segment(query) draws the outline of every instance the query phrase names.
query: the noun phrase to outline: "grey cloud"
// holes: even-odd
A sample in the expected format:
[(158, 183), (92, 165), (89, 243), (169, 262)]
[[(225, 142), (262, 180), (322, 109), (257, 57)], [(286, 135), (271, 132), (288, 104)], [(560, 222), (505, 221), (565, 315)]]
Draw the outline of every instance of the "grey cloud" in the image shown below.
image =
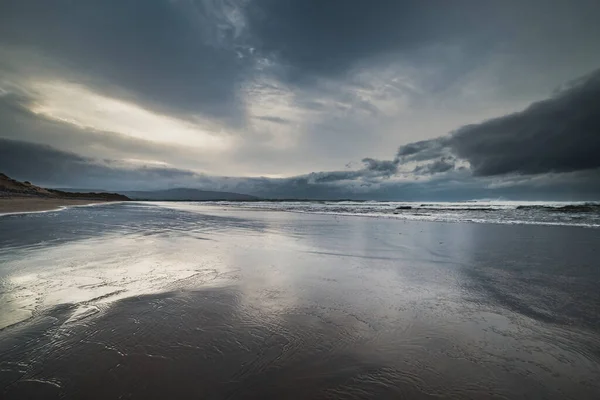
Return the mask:
[(49, 146), (39, 145), (25, 142), (0, 139), (0, 167), (5, 174), (18, 178), (22, 178), (26, 177), (30, 180), (47, 182), (53, 180), (58, 177), (72, 178), (74, 173), (80, 173), (82, 167), (89, 163), (88, 159), (72, 153), (64, 152), (54, 149)]
[(388, 0), (372, 1), (353, 1), (333, 0), (329, 1), (309, 0), (298, 1), (290, 0), (260, 0), (248, 4), (247, 14), (251, 32), (257, 41), (259, 49), (267, 54), (273, 54), (283, 62), (293, 68), (292, 74), (305, 72), (335, 76), (354, 66), (359, 61), (391, 51), (413, 51), (442, 37), (447, 41), (463, 34), (466, 26), (482, 26), (478, 18), (481, 13), (492, 12), (492, 6), (487, 10), (473, 2), (462, 2), (457, 3)]
[(181, 169), (153, 167), (125, 167), (122, 162), (114, 160), (99, 160), (78, 155), (74, 153), (58, 150), (49, 146), (0, 138), (0, 171), (16, 179), (27, 180), (39, 185), (53, 187), (66, 187), (113, 190), (117, 191), (162, 189), (176, 187), (186, 187), (210, 190), (235, 191), (269, 197), (326, 198), (352, 196), (347, 186), (338, 186), (318, 183), (305, 176), (277, 179), (224, 177), (208, 176)]
[[(401, 59), (430, 64), (434, 63), (444, 71), (444, 80), (430, 80), (431, 91), (441, 90), (480, 64), (491, 55), (500, 52), (518, 55), (539, 67), (552, 59), (558, 61), (563, 51), (573, 57), (583, 57), (598, 45), (594, 37), (600, 34), (597, 19), (600, 14), (600, 4), (594, 0), (581, 0), (576, 3), (568, 0), (559, 0), (549, 3), (544, 0), (488, 2), (464, 0), (445, 1), (431, 0), (380, 0), (376, 1), (358, 0), (256, 0), (247, 4), (246, 13), (249, 34), (258, 51), (277, 60), (287, 67), (282, 74), (283, 79), (293, 82), (309, 83), (318, 75), (343, 79), (347, 73), (373, 63)], [(444, 57), (444, 62), (440, 63), (444, 47), (461, 49), (458, 57)], [(579, 62), (572, 57), (570, 63)], [(573, 46), (572, 40), (577, 41), (577, 46)]]
[(304, 179), (308, 183), (328, 183), (340, 181), (354, 180), (362, 176), (363, 172), (361, 171), (329, 171), (325, 172), (313, 172), (305, 176), (296, 179), (299, 182), (303, 182)]
[(100, 160), (57, 149), (50, 146), (21, 141), (0, 138), (0, 171), (17, 179), (32, 181), (37, 184), (55, 187), (73, 187), (116, 190), (132, 190), (159, 189), (182, 186), (210, 190), (223, 190), (236, 191), (270, 197), (330, 198), (341, 197), (353, 197), (352, 181), (362, 176), (379, 176), (382, 172), (371, 170), (367, 167), (359, 171), (318, 172), (296, 177), (275, 179), (208, 176), (190, 171), (174, 168), (145, 166), (141, 167), (128, 165), (121, 161), (109, 159)]
[[(600, 28), (596, 21), (600, 16), (600, 2), (585, 0), (576, 3), (566, 0), (549, 2), (542, 0), (501, 2), (390, 0), (377, 1), (257, 0), (247, 4), (246, 12), (249, 40), (260, 54), (272, 63), (268, 72), (293, 92), (292, 105), (303, 112), (295, 133), (296, 143), (293, 150), (281, 157), (269, 150), (244, 148), (240, 160), (271, 159), (265, 163), (305, 166), (304, 157), (292, 154), (311, 153), (322, 170), (334, 169), (350, 160), (359, 160), (367, 153), (383, 158), (389, 146), (439, 135), (462, 124), (496, 115), (544, 95), (556, 84), (599, 65), (600, 57), (596, 51)], [(450, 155), (448, 145), (436, 142), (429, 155), (422, 151), (417, 155), (403, 157), (403, 163), (425, 161)]]
[(177, 183), (200, 183), (204, 179), (201, 175), (188, 171), (170, 168), (144, 167), (124, 167), (122, 162), (111, 160), (96, 160), (69, 152), (61, 151), (51, 147), (27, 142), (10, 140), (0, 138), (0, 171), (16, 179), (28, 180), (41, 185), (58, 186), (65, 186), (100, 189), (106, 188), (124, 190), (154, 187), (162, 188), (166, 185), (170, 186)]
[(600, 85), (600, 69), (573, 82), (546, 100), (534, 103), (522, 111), (476, 124), (465, 126), (447, 136), (400, 146), (396, 157), (403, 163), (410, 161), (424, 161), (442, 158), (434, 163), (417, 168), (414, 172), (443, 172), (444, 168), (451, 169), (449, 155), (469, 162), (471, 171), (477, 176), (492, 176), (512, 174), (542, 174), (554, 172), (568, 172), (600, 168)]
[(431, 175), (439, 173), (443, 173), (451, 170), (455, 168), (455, 163), (453, 157), (442, 157), (442, 158), (433, 162), (424, 165), (420, 165), (415, 168), (413, 172), (417, 174), (424, 175)]
[(391, 161), (372, 159), (374, 158), (365, 158), (361, 160), (365, 165), (365, 171), (371, 171), (380, 173), (384, 175), (393, 175), (397, 172), (398, 168), (398, 164), (397, 160)]
[(428, 160), (440, 157), (448, 153), (448, 139), (443, 137), (437, 139), (421, 141), (407, 144), (400, 147), (395, 158), (405, 163), (413, 161), (421, 161)]
[(474, 173), (483, 176), (499, 175), (512, 173), (523, 174), (535, 174), (551, 172), (564, 172), (600, 168), (600, 128), (600, 69), (582, 79), (567, 89), (557, 93), (551, 98), (533, 104), (521, 112), (494, 119), (480, 124), (463, 127), (452, 135), (450, 146), (458, 157), (468, 160)]
[[(0, 94), (0, 137), (7, 139), (50, 145), (74, 153), (93, 158), (127, 159), (131, 158), (157, 160), (171, 162), (176, 162), (180, 165), (187, 165), (202, 166), (203, 161), (198, 159), (198, 154), (192, 150), (179, 146), (171, 146), (126, 136), (119, 133), (100, 131), (89, 128), (84, 128), (50, 118), (34, 113), (30, 109), (35, 103), (35, 99), (23, 93), (13, 93)], [(208, 159), (204, 164), (208, 166)]]
[(505, 185), (493, 185), (499, 181), (483, 177), (474, 180), (469, 174), (456, 173), (450, 178), (445, 174), (434, 175), (433, 179), (408, 182), (388, 181), (384, 180), (376, 183), (356, 181), (352, 182), (336, 181), (316, 183), (305, 177), (270, 179), (249, 178), (233, 182), (221, 190), (232, 190), (270, 198), (340, 199), (410, 201), (433, 201), (437, 200), (452, 201), (487, 198), (528, 199), (535, 200), (592, 200), (600, 197), (600, 179), (599, 170), (541, 177), (537, 182), (517, 181), (506, 180)]
[(273, 116), (257, 116), (259, 117), (255, 117), (255, 119), (274, 123), (284, 125), (288, 125), (292, 122), (284, 118)]
[[(484, 177), (520, 175), (534, 175), (583, 171), (582, 179), (594, 184), (598, 183), (597, 175), (600, 168), (600, 85), (600, 69), (586, 76), (571, 82), (548, 99), (533, 104), (520, 112), (489, 120), (479, 124), (465, 126), (447, 136), (402, 145), (393, 160), (363, 159), (364, 167), (358, 170), (320, 172), (308, 174), (309, 182), (324, 183), (362, 179), (386, 178), (396, 174), (401, 165), (412, 162), (420, 163), (412, 171), (418, 175), (431, 175), (447, 173), (456, 169), (464, 169), (464, 165), (457, 168), (457, 162), (464, 161), (469, 163), (471, 172), (476, 176)], [(557, 182), (558, 178), (553, 178), (553, 182)]]
[(236, 44), (237, 27), (234, 20), (227, 18), (227, 8), (236, 7), (233, 2), (147, 0), (149, 1), (115, 0), (88, 2), (23, 0), (16, 2), (3, 2), (0, 6), (0, 45), (27, 48), (59, 61), (64, 69), (62, 73), (67, 79), (74, 76), (101, 91), (126, 92), (145, 106), (167, 112), (183, 114), (202, 114), (236, 123), (244, 116), (244, 109), (239, 101), (238, 90), (254, 62), (245, 47)]
[(472, 179), (468, 174), (457, 175), (450, 179), (443, 177), (417, 182), (406, 182), (382, 181), (377, 183), (366, 181), (346, 181), (331, 179), (312, 179), (318, 177), (334, 176), (350, 178), (367, 172), (354, 173), (350, 171), (335, 173), (320, 173), (288, 178), (250, 178), (207, 176), (180, 169), (148, 167), (126, 168), (121, 162), (112, 160), (97, 160), (41, 145), (19, 141), (0, 139), (0, 171), (15, 178), (53, 187), (75, 187), (93, 189), (104, 189), (113, 191), (162, 189), (176, 187), (185, 187), (245, 193), (270, 198), (389, 200), (462, 200), (476, 198), (507, 196), (515, 198), (546, 199), (592, 199), (600, 196), (600, 170), (575, 172), (569, 175), (545, 176), (533, 184), (527, 180), (506, 181), (505, 185), (491, 185), (489, 178)]
[(515, 174), (530, 175), (590, 170), (597, 171), (600, 166), (600, 83), (600, 70), (569, 83), (549, 99), (532, 104), (523, 111), (473, 125), (466, 126), (445, 137), (411, 143), (401, 146), (393, 160), (363, 159), (364, 167), (358, 170), (322, 172), (308, 174), (309, 182), (324, 183), (361, 179), (387, 178), (397, 173), (399, 166), (411, 162), (425, 163), (416, 166), (412, 172), (418, 175), (430, 175), (446, 173), (456, 168), (457, 159), (470, 163), (470, 169), (475, 176), (501, 176)]
[(296, 100), (296, 105), (301, 108), (304, 109), (315, 111), (319, 111), (324, 110), (325, 106), (322, 102), (310, 99), (305, 98), (301, 98), (301, 99)]
[(382, 178), (388, 178), (398, 172), (398, 161), (379, 160), (371, 158), (362, 158), (363, 168), (356, 170), (337, 171), (317, 172), (313, 172), (307, 175), (299, 177), (297, 178), (305, 179), (310, 183), (330, 183), (342, 181), (348, 181), (360, 179), (365, 180), (376, 180)]

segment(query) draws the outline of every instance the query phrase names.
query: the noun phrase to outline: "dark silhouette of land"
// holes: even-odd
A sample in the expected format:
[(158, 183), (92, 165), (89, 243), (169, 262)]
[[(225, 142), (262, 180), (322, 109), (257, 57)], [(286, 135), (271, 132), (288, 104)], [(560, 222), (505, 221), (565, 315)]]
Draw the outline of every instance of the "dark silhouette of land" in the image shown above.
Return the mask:
[(96, 192), (70, 192), (59, 190), (45, 188), (37, 186), (27, 181), (22, 182), (11, 178), (0, 172), (0, 213), (7, 213), (40, 211), (51, 210), (66, 206), (91, 204), (104, 202), (127, 201), (131, 199), (124, 195), (116, 193)]

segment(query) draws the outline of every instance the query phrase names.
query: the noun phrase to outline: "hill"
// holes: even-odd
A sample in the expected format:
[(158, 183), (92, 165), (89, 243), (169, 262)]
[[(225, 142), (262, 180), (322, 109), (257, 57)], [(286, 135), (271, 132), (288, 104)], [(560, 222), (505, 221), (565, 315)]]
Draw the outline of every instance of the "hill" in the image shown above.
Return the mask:
[(116, 193), (94, 192), (69, 192), (60, 190), (43, 188), (35, 185), (27, 181), (22, 182), (11, 178), (0, 172), (0, 198), (12, 198), (17, 197), (62, 199), (85, 200), (120, 201), (125, 201), (130, 200), (127, 196)]

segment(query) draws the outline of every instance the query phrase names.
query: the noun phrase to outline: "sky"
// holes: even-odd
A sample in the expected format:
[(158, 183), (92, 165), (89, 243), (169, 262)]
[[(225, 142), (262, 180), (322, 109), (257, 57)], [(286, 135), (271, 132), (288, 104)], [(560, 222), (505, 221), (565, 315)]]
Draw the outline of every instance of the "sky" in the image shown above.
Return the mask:
[(0, 2), (0, 172), (44, 186), (115, 190), (148, 190), (184, 187), (238, 192), (276, 198), (408, 200), (464, 200), (482, 198), (570, 200), (600, 199), (600, 3), (596, 0), (477, 1), (473, 0), (137, 0), (70, 1), (18, 0)]

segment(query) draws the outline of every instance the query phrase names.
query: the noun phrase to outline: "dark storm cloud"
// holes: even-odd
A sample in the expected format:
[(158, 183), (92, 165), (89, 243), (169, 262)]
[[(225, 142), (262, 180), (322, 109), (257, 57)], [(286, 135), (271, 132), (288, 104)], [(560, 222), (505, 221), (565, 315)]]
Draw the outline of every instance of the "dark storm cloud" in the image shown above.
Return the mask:
[(424, 175), (431, 175), (446, 172), (451, 170), (455, 168), (455, 163), (453, 157), (442, 157), (442, 158), (431, 163), (426, 164), (417, 166), (413, 171), (414, 173)]
[[(492, 15), (495, 6), (488, 4), (484, 8), (476, 2), (455, 1), (450, 3), (442, 1), (388, 0), (373, 1), (317, 0), (258, 0), (248, 4), (247, 13), (251, 33), (257, 41), (258, 48), (265, 53), (274, 55), (285, 64), (293, 67), (298, 74), (305, 72), (335, 76), (353, 66), (358, 61), (393, 51), (407, 52), (416, 50), (441, 38), (449, 42), (475, 26), (485, 28), (480, 22), (481, 13)], [(486, 36), (484, 28), (478, 38)]]
[(421, 141), (407, 144), (400, 147), (397, 153), (396, 158), (404, 163), (415, 161), (421, 161), (441, 157), (448, 152), (448, 147), (447, 149), (448, 142), (447, 138), (437, 138), (439, 139)]
[(122, 190), (149, 187), (154, 184), (161, 188), (173, 182), (202, 183), (202, 176), (189, 171), (170, 168), (148, 167), (126, 167), (120, 162), (112, 160), (96, 160), (78, 155), (70, 152), (61, 151), (51, 147), (27, 142), (10, 140), (0, 138), (0, 171), (13, 178), (21, 180), (28, 180), (40, 185), (61, 186), (102, 189), (106, 187)]
[[(600, 69), (571, 83), (546, 100), (534, 103), (523, 111), (460, 128), (449, 136), (400, 146), (397, 156), (402, 161), (418, 161), (433, 160), (445, 154), (453, 154), (458, 158), (469, 162), (472, 172), (477, 176), (495, 176), (511, 174), (541, 174), (555, 172), (569, 172), (600, 168), (600, 84)], [(450, 165), (443, 165), (442, 160), (423, 169), (439, 172)]]
[[(438, 67), (445, 68), (448, 78), (457, 78), (474, 66), (486, 56), (510, 46), (511, 50), (531, 54), (544, 47), (543, 41), (551, 41), (566, 49), (574, 46), (563, 46), (564, 37), (576, 38), (578, 46), (594, 40), (593, 36), (598, 33), (597, 20), (600, 6), (596, 0), (581, 0), (575, 3), (569, 0), (559, 0), (549, 3), (544, 0), (531, 0), (527, 1), (507, 0), (499, 2), (460, 0), (447, 1), (439, 0), (326, 0), (256, 0), (248, 3), (245, 11), (252, 42), (261, 53), (273, 56), (288, 68), (287, 77), (293, 79), (323, 76), (339, 78), (354, 67), (361, 67), (381, 57), (393, 57), (405, 60), (426, 59), (439, 51), (441, 46), (459, 46), (462, 52), (456, 63), (447, 60)], [(442, 86), (448, 82), (430, 82), (434, 86)], [(430, 48), (438, 48), (432, 53), (426, 52)]]
[(362, 158), (363, 168), (356, 170), (334, 171), (313, 172), (309, 174), (293, 178), (302, 180), (312, 184), (331, 183), (343, 181), (362, 180), (368, 181), (383, 178), (388, 178), (396, 174), (398, 170), (398, 161), (379, 160), (371, 158)]
[(81, 174), (82, 168), (86, 169), (91, 162), (84, 157), (71, 153), (60, 151), (47, 146), (39, 145), (25, 142), (0, 139), (0, 169), (9, 176), (27, 177), (32, 180), (51, 180), (55, 177), (62, 176), (70, 178), (75, 174)]
[(239, 85), (252, 63), (245, 48), (233, 44), (238, 29), (234, 18), (227, 15), (231, 10), (229, 2), (145, 0), (67, 1), (25, 0), (0, 4), (0, 45), (24, 48), (60, 61), (65, 77), (77, 76), (100, 91), (125, 91), (144, 106), (175, 113), (198, 113), (235, 122), (244, 114), (238, 98)]
[(308, 183), (322, 184), (356, 180), (379, 180), (397, 174), (401, 166), (408, 163), (419, 163), (412, 171), (417, 175), (436, 175), (454, 171), (461, 160), (469, 163), (472, 174), (481, 177), (521, 175), (536, 175), (588, 171), (579, 176), (582, 181), (588, 180), (589, 184), (597, 184), (599, 180), (590, 178), (597, 176), (600, 168), (600, 80), (600, 69), (564, 86), (549, 99), (534, 103), (523, 111), (472, 125), (465, 126), (445, 137), (411, 143), (401, 146), (393, 160), (362, 159), (364, 167), (358, 170), (315, 172), (302, 177)]
[(551, 172), (566, 172), (591, 169), (600, 167), (600, 69), (590, 75), (579, 80), (570, 87), (555, 94), (552, 98), (535, 103), (521, 112), (494, 119), (480, 124), (463, 127), (452, 135), (451, 147), (458, 157), (468, 160), (474, 173), (483, 176), (499, 175), (512, 173), (523, 174), (537, 174)]
[(365, 158), (361, 161), (365, 164), (365, 170), (380, 173), (385, 176), (386, 175), (393, 175), (397, 172), (398, 168), (398, 164), (397, 160), (393, 161), (384, 161), (371, 158)]

